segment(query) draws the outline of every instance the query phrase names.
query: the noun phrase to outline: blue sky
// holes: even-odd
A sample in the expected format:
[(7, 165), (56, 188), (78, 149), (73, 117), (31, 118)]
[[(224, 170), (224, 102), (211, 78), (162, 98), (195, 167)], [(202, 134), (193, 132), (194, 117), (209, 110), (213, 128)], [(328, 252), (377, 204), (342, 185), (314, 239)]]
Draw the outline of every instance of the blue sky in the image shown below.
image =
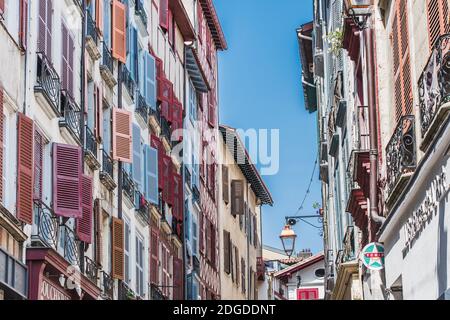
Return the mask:
[[(280, 169), (277, 175), (263, 177), (273, 196), (275, 203), (274, 207), (263, 207), (263, 236), (265, 244), (281, 248), (281, 243), (278, 237), (284, 224), (284, 216), (295, 214), (302, 201), (310, 179), (317, 153), (317, 141), (316, 114), (310, 114), (305, 110), (301, 82), (301, 69), (298, 44), (295, 29), (312, 19), (312, 0), (214, 0), (215, 5), (230, 49), (219, 54), (220, 118), (221, 123), (237, 128), (280, 129)], [(295, 230), (298, 235), (296, 249), (310, 248), (314, 252), (322, 250), (322, 240), (316, 229), (302, 223), (296, 225)], [(317, 170), (312, 188), (301, 214), (314, 214), (313, 202), (320, 202), (320, 186)]]

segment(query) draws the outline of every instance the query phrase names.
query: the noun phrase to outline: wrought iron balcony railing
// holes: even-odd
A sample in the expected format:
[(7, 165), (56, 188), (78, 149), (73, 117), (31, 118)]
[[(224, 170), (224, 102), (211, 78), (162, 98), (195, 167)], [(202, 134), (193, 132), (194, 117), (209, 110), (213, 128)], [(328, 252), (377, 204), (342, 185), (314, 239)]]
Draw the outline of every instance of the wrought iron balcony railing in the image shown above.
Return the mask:
[(129, 95), (133, 101), (135, 100), (136, 86), (136, 85), (131, 75), (131, 73), (125, 65), (123, 65), (122, 70), (122, 81), (125, 86), (125, 87), (127, 90)]
[(147, 27), (148, 22), (148, 18), (144, 8), (144, 5), (142, 0), (136, 0), (135, 10), (135, 14), (140, 18), (144, 26)]
[(102, 150), (102, 164), (100, 172), (100, 179), (101, 181), (110, 191), (114, 190), (117, 186), (116, 182), (114, 180), (114, 164), (113, 160), (105, 150)]
[(118, 299), (123, 301), (126, 300), (135, 300), (137, 299), (137, 295), (125, 282), (121, 281), (119, 282)]
[(98, 39), (98, 35), (97, 31), (96, 24), (93, 19), (89, 11), (86, 11), (87, 25), (87, 30), (86, 28), (87, 36), (91, 38), (94, 43), (97, 44)]
[(417, 164), (416, 155), (415, 119), (414, 115), (410, 115), (401, 117), (391, 139), (386, 148), (387, 185), (388, 197), (396, 196), (400, 189), (404, 184), (405, 180), (415, 169)]
[(88, 257), (85, 257), (84, 268), (84, 273), (88, 279), (96, 285), (97, 285), (99, 279), (99, 275), (101, 268), (97, 263)]
[(135, 193), (135, 203), (134, 203), (136, 210), (136, 212), (143, 222), (147, 224), (150, 224), (150, 217), (148, 204), (145, 199), (141, 192), (136, 190)]
[(166, 298), (163, 293), (160, 289), (159, 287), (154, 284), (150, 284), (149, 287), (150, 294), (151, 298), (151, 300), (166, 300)]
[(60, 93), (61, 85), (59, 76), (55, 70), (52, 64), (45, 54), (46, 53), (38, 52), (37, 55), (37, 82), (35, 88), (35, 92), (41, 92), (55, 113), (59, 114), (60, 97)]
[(140, 92), (137, 92), (136, 95), (137, 96), (136, 109), (137, 114), (143, 119), (146, 124), (148, 124), (149, 115), (150, 113), (149, 109), (150, 109), (147, 105), (145, 99), (141, 94)]
[(336, 264), (336, 268), (338, 271), (342, 263), (344, 263), (355, 260), (356, 259), (355, 244), (354, 227), (352, 226), (348, 226), (344, 237), (343, 244), (343, 249), (339, 251), (336, 259), (335, 266)]
[(193, 202), (194, 202), (198, 203), (199, 207), (201, 203), (200, 200), (200, 192), (197, 185), (193, 185), (192, 192)]
[[(419, 83), (420, 120), (422, 138), (426, 138), (428, 131), (436, 131), (438, 124), (432, 129), (434, 120), (444, 119), (450, 109), (448, 104), (444, 111), (443, 106), (450, 102), (450, 33), (442, 36), (437, 40), (428, 62), (420, 78)], [(430, 138), (424, 140), (432, 140)]]
[(127, 172), (123, 169), (122, 170), (122, 188), (125, 193), (134, 205), (135, 201), (135, 188), (133, 180), (131, 178)]
[(81, 111), (79, 107), (74, 100), (67, 91), (61, 91), (61, 112), (63, 117), (60, 121), (60, 125), (69, 129), (69, 130), (72, 135), (77, 141), (81, 141)]
[(161, 128), (161, 135), (166, 138), (169, 143), (171, 142), (171, 133), (170, 126), (167, 120), (163, 117), (162, 116), (160, 120)]
[(94, 134), (90, 129), (90, 128), (86, 126), (85, 129), (86, 134), (85, 137), (86, 151), (90, 152), (91, 153), (93, 157), (98, 158), (98, 145), (97, 140)]
[(102, 47), (102, 58), (100, 64), (100, 71), (103, 78), (109, 87), (113, 87), (117, 84), (117, 80), (114, 76), (114, 61), (111, 53), (106, 43), (103, 40)]
[(55, 215), (54, 211), (40, 200), (35, 200), (34, 205), (35, 225), (33, 226), (33, 230), (31, 238), (32, 240), (32, 246), (38, 246), (52, 248), (64, 257), (71, 265), (80, 266), (79, 242), (74, 231), (69, 227), (63, 219)]
[(102, 272), (102, 290), (103, 292), (108, 298), (113, 299), (114, 285), (114, 281), (113, 279), (107, 272), (103, 271)]
[(185, 165), (184, 170), (185, 174), (184, 178), (185, 182), (188, 186), (190, 189), (191, 187), (192, 176), (188, 168)]

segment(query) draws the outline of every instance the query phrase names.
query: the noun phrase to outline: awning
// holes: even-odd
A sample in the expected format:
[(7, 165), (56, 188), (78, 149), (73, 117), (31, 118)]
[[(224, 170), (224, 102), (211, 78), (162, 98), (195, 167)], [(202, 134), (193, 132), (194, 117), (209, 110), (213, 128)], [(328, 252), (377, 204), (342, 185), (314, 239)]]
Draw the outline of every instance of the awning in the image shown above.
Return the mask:
[(192, 82), (196, 90), (202, 93), (207, 93), (210, 89), (208, 86), (206, 78), (200, 66), (200, 63), (196, 54), (192, 48), (186, 48), (186, 61), (185, 65)]

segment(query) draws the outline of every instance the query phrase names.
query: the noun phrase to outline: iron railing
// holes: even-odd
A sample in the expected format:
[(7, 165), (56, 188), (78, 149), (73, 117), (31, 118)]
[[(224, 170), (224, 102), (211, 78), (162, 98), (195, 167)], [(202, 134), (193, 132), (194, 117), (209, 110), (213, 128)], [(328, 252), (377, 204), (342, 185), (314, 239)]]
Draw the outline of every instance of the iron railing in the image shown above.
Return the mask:
[(417, 164), (416, 155), (415, 121), (415, 117), (412, 115), (408, 115), (400, 118), (399, 122), (386, 148), (387, 186), (387, 190), (389, 194), (393, 191), (402, 176), (415, 170)]
[(67, 91), (61, 91), (61, 112), (64, 118), (60, 122), (61, 125), (66, 127), (70, 130), (72, 134), (77, 140), (81, 140), (81, 112), (80, 108), (73, 99)]
[(102, 272), (102, 290), (105, 295), (111, 299), (113, 299), (114, 285), (114, 281), (113, 279), (107, 272), (103, 271)]
[(166, 138), (169, 143), (171, 140), (171, 133), (170, 126), (167, 120), (163, 117), (162, 116), (160, 120), (161, 128), (161, 135)]
[(114, 165), (113, 160), (105, 150), (102, 150), (102, 167), (101, 171), (103, 174), (107, 174), (111, 179), (114, 179), (114, 173), (113, 175), (114, 169)]
[(145, 27), (147, 27), (148, 22), (148, 18), (144, 8), (144, 5), (142, 0), (136, 0), (135, 10), (135, 14), (140, 18)]
[(132, 202), (133, 204), (135, 201), (135, 188), (133, 180), (131, 178), (127, 172), (122, 168), (122, 188), (125, 193)]
[(56, 112), (59, 112), (60, 97), (60, 93), (61, 85), (59, 76), (53, 67), (52, 63), (50, 61), (47, 57), (45, 53), (41, 52), (37, 52), (37, 83), (34, 90), (41, 92), (45, 97), (47, 101)]
[(159, 287), (158, 287), (154, 284), (150, 284), (149, 287), (150, 294), (151, 298), (151, 300), (166, 300), (166, 298), (163, 293), (160, 289)]
[(188, 168), (185, 166), (184, 170), (185, 174), (184, 178), (185, 182), (189, 187), (190, 189), (191, 187), (192, 176)]
[(200, 205), (201, 204), (200, 199), (200, 192), (197, 186), (197, 185), (194, 184), (192, 190), (192, 192), (193, 202), (197, 202)]
[(63, 256), (71, 265), (80, 266), (79, 240), (78, 240), (74, 231), (67, 225), (67, 221), (60, 217), (56, 216), (53, 210), (41, 201), (35, 199), (34, 204), (35, 223), (33, 232), (31, 237), (33, 246), (40, 246), (52, 248)]
[(148, 208), (148, 204), (145, 199), (145, 198), (140, 191), (136, 190), (135, 193), (135, 202), (134, 204), (136, 209), (136, 213), (142, 220), (144, 222), (147, 224), (151, 223), (150, 222), (150, 216)]
[(96, 45), (98, 41), (98, 35), (97, 31), (96, 24), (93, 19), (89, 11), (86, 11), (87, 24), (87, 28), (86, 33), (87, 31), (87, 36), (91, 38)]
[(111, 74), (112, 76), (114, 73), (114, 61), (112, 55), (105, 42), (103, 42), (102, 64)]
[(147, 105), (145, 99), (141, 94), (142, 93), (138, 92), (136, 94), (137, 98), (136, 109), (137, 114), (141, 116), (145, 123), (148, 123), (149, 115), (150, 114), (149, 109), (150, 109)]
[(85, 129), (86, 134), (85, 138), (86, 150), (92, 154), (95, 158), (98, 158), (98, 154), (97, 152), (98, 148), (98, 144), (95, 136), (88, 126), (86, 126)]
[(352, 261), (356, 259), (355, 244), (355, 237), (354, 232), (355, 234), (354, 227), (352, 226), (348, 226), (344, 237), (343, 244), (343, 249), (339, 251), (335, 262), (336, 268), (338, 271), (341, 265), (341, 264), (347, 262)]
[(84, 268), (84, 273), (88, 279), (96, 285), (99, 279), (99, 275), (101, 268), (97, 263), (88, 257), (85, 257)]
[(437, 41), (427, 64), (420, 78), (419, 83), (420, 121), (422, 138), (426, 134), (439, 111), (440, 107), (444, 104), (450, 101), (450, 34), (447, 34), (440, 37)]
[(127, 65), (123, 65), (122, 70), (122, 80), (124, 85), (128, 92), (130, 96), (133, 101), (135, 100), (135, 95), (136, 85), (131, 75), (131, 73), (126, 66)]

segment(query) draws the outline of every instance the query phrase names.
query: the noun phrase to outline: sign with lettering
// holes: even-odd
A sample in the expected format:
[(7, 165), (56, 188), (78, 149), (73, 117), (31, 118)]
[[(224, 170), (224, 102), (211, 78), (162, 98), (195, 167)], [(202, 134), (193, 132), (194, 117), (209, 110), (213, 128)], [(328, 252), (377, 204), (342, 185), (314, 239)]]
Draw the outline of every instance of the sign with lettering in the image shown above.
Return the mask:
[(405, 236), (405, 246), (408, 248), (437, 212), (437, 206), (441, 200), (449, 190), (449, 183), (448, 185), (445, 171), (444, 170), (434, 178), (426, 191), (424, 200), (418, 205), (417, 209), (413, 212), (411, 217), (407, 221), (404, 226)]
[(48, 279), (44, 278), (42, 281), (39, 299), (42, 300), (71, 300), (71, 297), (68, 295), (62, 290), (48, 280)]
[(382, 270), (384, 267), (384, 262), (385, 254), (384, 247), (382, 244), (378, 243), (371, 243), (367, 245), (366, 245), (362, 251), (361, 254), (361, 259), (364, 265), (370, 270)]

